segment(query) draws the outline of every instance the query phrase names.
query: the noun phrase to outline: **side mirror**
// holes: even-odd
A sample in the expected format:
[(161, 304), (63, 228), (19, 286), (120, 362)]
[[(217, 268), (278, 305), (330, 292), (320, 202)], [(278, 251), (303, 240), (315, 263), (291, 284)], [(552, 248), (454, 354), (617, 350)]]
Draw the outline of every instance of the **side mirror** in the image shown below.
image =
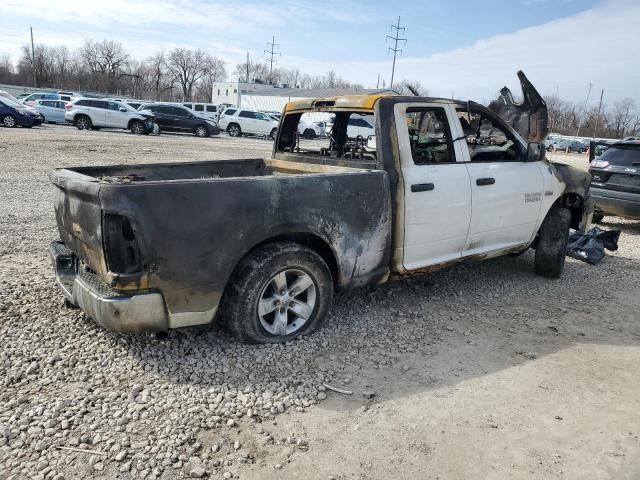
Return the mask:
[(126, 108), (122, 107), (119, 107), (119, 111), (121, 112), (125, 112), (127, 111)]
[(544, 158), (545, 154), (545, 149), (543, 144), (533, 142), (528, 144), (527, 148), (526, 159), (527, 162), (535, 162), (540, 161)]

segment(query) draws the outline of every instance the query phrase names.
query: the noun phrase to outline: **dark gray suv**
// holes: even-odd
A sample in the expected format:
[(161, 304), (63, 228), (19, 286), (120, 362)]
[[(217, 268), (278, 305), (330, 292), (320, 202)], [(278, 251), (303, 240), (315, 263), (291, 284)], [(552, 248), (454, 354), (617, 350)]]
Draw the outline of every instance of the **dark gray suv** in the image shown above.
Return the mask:
[(600, 221), (604, 215), (613, 215), (633, 219), (640, 219), (640, 140), (628, 140), (614, 143), (598, 157), (591, 162), (589, 171), (592, 176), (590, 193), (595, 205), (594, 221)]

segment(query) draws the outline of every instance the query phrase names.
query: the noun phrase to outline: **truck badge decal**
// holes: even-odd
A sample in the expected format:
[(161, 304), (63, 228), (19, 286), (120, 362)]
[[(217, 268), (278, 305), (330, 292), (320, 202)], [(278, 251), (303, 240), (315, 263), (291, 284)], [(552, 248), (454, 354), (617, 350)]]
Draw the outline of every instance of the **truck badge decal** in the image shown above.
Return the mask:
[(536, 202), (537, 202), (541, 201), (542, 193), (543, 192), (526, 192), (525, 195), (525, 203)]

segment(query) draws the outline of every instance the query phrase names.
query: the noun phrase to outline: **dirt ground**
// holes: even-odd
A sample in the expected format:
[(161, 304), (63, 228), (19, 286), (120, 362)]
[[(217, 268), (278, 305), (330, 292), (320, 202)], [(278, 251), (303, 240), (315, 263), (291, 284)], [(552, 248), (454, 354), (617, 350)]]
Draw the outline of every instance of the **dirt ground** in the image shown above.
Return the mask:
[[(294, 479), (640, 479), (640, 269), (640, 223), (607, 217), (603, 227), (622, 229), (620, 248), (595, 267), (568, 258), (564, 276), (556, 282), (534, 276), (532, 253), (457, 267), (448, 271), (339, 295), (323, 330), (295, 346), (286, 346), (272, 353), (290, 379), (294, 375), (324, 378), (331, 385), (352, 391), (352, 395), (313, 390), (319, 401), (260, 419), (239, 415), (232, 429), (224, 423), (198, 429), (194, 435), (209, 453), (203, 457), (207, 478)], [(17, 365), (48, 365), (4, 384), (0, 399), (0, 432), (7, 440), (0, 442), (0, 478), (186, 478), (193, 472), (174, 467), (121, 470), (115, 460), (92, 470), (83, 455), (64, 457), (39, 451), (12, 431), (28, 432), (40, 423), (33, 417), (51, 401), (78, 402), (98, 370), (108, 386), (99, 405), (107, 413), (115, 392), (162, 382), (162, 395), (183, 396), (203, 382), (210, 390), (237, 381), (221, 377), (219, 365), (250, 372), (246, 378), (258, 392), (266, 389), (268, 362), (250, 366), (236, 358), (255, 359), (259, 347), (238, 346), (224, 331), (174, 333), (164, 344), (148, 336), (125, 337), (102, 331), (75, 311), (62, 309), (47, 257), (47, 243), (56, 236), (48, 174), (54, 167), (269, 156), (272, 143), (262, 139), (198, 138), (182, 135), (139, 137), (120, 132), (80, 132), (70, 127), (48, 126), (37, 129), (0, 129), (0, 334), (2, 338), (0, 373), (15, 378)], [(186, 346), (197, 350), (209, 377), (194, 381), (193, 372), (180, 365)], [(72, 427), (83, 433), (93, 426), (101, 430), (103, 441), (87, 448), (100, 450), (111, 428), (73, 417)], [(214, 462), (216, 446), (237, 443), (227, 454), (228, 468)], [(115, 431), (135, 435), (154, 433), (137, 424)], [(586, 156), (571, 155), (554, 157), (587, 168)], [(61, 446), (73, 435), (64, 430), (50, 433)], [(28, 422), (19, 423), (30, 401), (35, 411)], [(166, 363), (179, 370), (166, 375), (159, 366)], [(196, 414), (189, 403), (177, 416)], [(160, 417), (141, 417), (147, 428)], [(68, 363), (72, 350), (86, 353)], [(25, 438), (41, 439), (48, 434), (44, 431)], [(59, 351), (61, 361), (46, 360)], [(245, 457), (233, 456), (233, 450), (245, 451)], [(287, 441), (291, 437), (304, 438), (304, 443)], [(82, 406), (91, 417), (91, 405)]]

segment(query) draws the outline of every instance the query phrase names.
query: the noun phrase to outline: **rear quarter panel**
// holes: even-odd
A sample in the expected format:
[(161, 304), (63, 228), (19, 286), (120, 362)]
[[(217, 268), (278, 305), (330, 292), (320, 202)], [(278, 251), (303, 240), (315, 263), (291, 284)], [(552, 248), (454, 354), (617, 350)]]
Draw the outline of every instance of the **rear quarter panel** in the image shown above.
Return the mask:
[(232, 272), (244, 256), (261, 243), (287, 234), (310, 233), (324, 240), (331, 248), (337, 260), (339, 272), (338, 285), (345, 288), (379, 280), (387, 273), (391, 249), (391, 209), (387, 174), (383, 171), (363, 171), (352, 173), (292, 175), (169, 182), (153, 182), (131, 185), (103, 185), (100, 194), (103, 210), (128, 216), (132, 222), (142, 251), (143, 259), (150, 272), (149, 287), (161, 290), (171, 313), (209, 310), (217, 306)]

